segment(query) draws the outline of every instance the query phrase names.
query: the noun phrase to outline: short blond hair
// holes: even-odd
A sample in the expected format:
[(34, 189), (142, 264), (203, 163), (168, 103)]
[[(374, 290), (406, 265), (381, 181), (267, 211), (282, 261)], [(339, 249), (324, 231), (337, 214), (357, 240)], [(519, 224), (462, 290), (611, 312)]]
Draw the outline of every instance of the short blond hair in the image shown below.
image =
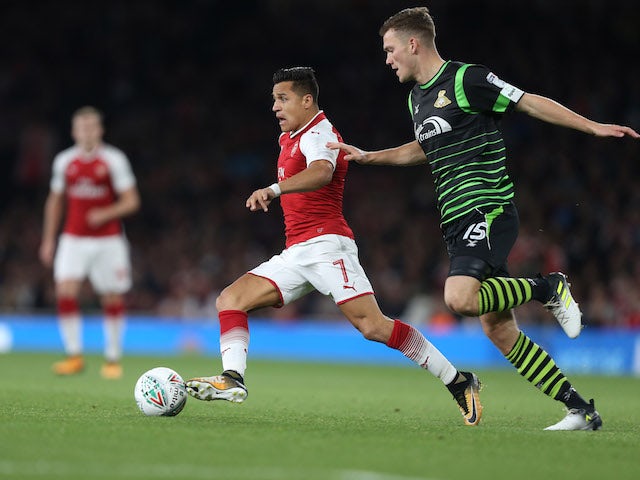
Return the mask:
[(415, 7), (402, 10), (390, 17), (384, 22), (379, 31), (380, 36), (384, 36), (387, 31), (392, 30), (403, 33), (419, 36), (424, 40), (428, 42), (433, 42), (436, 35), (434, 22), (427, 7)]
[(78, 117), (85, 116), (96, 116), (102, 125), (103, 120), (103, 116), (102, 112), (98, 109), (92, 106), (84, 106), (79, 108), (74, 112), (72, 116), (72, 120)]

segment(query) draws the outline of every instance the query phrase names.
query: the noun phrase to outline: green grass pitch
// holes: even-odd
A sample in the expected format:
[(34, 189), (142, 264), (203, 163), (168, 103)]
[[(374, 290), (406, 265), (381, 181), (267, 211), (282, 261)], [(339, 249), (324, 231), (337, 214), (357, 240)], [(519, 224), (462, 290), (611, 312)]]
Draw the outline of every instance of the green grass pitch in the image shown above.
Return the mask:
[(455, 403), (440, 381), (415, 366), (383, 366), (251, 361), (246, 375), (250, 395), (246, 403), (201, 402), (191, 398), (178, 417), (144, 417), (133, 400), (133, 387), (140, 373), (155, 366), (169, 366), (185, 377), (218, 373), (220, 359), (194, 356), (160, 358), (154, 357), (126, 357), (124, 379), (110, 382), (99, 377), (100, 358), (89, 357), (86, 372), (73, 378), (58, 378), (50, 373), (50, 364), (60, 357), (49, 354), (12, 353), (0, 355), (3, 384), (0, 390), (0, 479), (137, 479), (344, 480), (546, 479), (640, 479), (640, 379), (627, 377), (569, 376), (578, 390), (594, 398), (605, 423), (602, 432), (546, 432), (542, 429), (563, 417), (562, 405), (546, 397), (511, 370), (477, 371), (482, 383), (483, 422), (476, 428), (464, 427)]

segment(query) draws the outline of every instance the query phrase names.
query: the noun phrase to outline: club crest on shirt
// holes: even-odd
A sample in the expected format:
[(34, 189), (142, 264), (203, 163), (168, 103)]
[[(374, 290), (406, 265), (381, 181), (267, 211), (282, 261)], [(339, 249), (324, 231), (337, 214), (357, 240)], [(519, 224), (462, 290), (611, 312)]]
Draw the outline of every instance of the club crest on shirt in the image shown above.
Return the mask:
[(451, 102), (452, 101), (445, 96), (446, 90), (440, 90), (438, 93), (438, 97), (434, 103), (434, 107), (438, 108), (442, 108), (450, 104)]
[(292, 157), (297, 151), (298, 149), (298, 143), (300, 142), (296, 142), (292, 148), (291, 153)]

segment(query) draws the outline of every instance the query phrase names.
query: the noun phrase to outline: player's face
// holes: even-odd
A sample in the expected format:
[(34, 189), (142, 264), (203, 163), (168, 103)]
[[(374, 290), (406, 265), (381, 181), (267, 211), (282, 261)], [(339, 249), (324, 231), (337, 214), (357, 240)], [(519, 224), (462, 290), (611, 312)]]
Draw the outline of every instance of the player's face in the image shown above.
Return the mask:
[(403, 83), (408, 81), (415, 80), (415, 75), (414, 71), (415, 65), (415, 59), (412, 53), (410, 39), (398, 34), (394, 29), (390, 29), (383, 35), (383, 49), (386, 53), (386, 64), (396, 71), (399, 81)]
[(99, 116), (92, 114), (86, 114), (74, 117), (72, 121), (72, 136), (76, 143), (87, 152), (98, 146), (102, 139), (103, 133), (103, 128)]
[(311, 95), (305, 95), (301, 96), (292, 89), (293, 82), (287, 81), (275, 84), (272, 91), (273, 101), (272, 109), (280, 126), (282, 132), (296, 131), (305, 125), (310, 119), (311, 108), (313, 101)]

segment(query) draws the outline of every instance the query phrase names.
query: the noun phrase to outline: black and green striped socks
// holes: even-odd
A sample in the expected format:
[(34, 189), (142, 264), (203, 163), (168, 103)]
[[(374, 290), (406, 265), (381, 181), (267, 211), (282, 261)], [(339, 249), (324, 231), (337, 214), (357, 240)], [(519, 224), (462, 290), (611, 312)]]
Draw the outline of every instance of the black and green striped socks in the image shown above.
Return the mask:
[(524, 278), (492, 277), (485, 280), (481, 283), (480, 289), (478, 294), (479, 302), (479, 316), (491, 312), (498, 312), (505, 311), (533, 300), (543, 301), (549, 297), (549, 284), (547, 280), (541, 277), (532, 279)]
[(507, 360), (517, 369), (520, 374), (537, 388), (547, 395), (556, 400), (566, 402), (565, 395), (571, 388), (571, 384), (562, 373), (553, 360), (545, 351), (522, 332), (520, 332), (519, 336), (513, 348), (506, 356)]

